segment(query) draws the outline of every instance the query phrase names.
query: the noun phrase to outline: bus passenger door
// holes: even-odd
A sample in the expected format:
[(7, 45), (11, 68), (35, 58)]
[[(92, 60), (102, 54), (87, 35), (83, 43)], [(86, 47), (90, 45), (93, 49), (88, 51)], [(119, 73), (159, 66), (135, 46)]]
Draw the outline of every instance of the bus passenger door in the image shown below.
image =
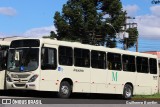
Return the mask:
[(106, 65), (106, 53), (101, 51), (96, 51), (92, 50), (91, 53), (91, 63), (92, 69), (90, 74), (91, 76), (91, 84), (90, 89), (91, 87), (91, 93), (105, 93), (106, 91), (107, 74)]
[(45, 44), (43, 48), (42, 46), (41, 55), (41, 65), (40, 80), (40, 90), (47, 91), (56, 91), (58, 90), (58, 86), (56, 85), (57, 77), (56, 79), (57, 75), (56, 73), (57, 69), (57, 47), (54, 45)]

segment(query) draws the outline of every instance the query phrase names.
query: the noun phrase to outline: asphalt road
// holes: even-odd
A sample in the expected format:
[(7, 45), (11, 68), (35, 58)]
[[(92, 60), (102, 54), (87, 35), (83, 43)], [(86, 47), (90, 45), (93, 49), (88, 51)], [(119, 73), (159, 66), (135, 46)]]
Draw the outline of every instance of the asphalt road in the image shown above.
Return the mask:
[(42, 100), (43, 103), (48, 104), (119, 104), (123, 103), (124, 105), (125, 101), (120, 98), (120, 96), (116, 95), (112, 95), (96, 94), (90, 94), (92, 95), (88, 94), (87, 95), (85, 94), (72, 94), (71, 98), (67, 99), (62, 99), (57, 97), (57, 93), (49, 92), (45, 92), (29, 91), (16, 91), (12, 90), (14, 91), (2, 91), (0, 92), (1, 94), (0, 98), (6, 99), (5, 98), (23, 99), (38, 99)]
[[(44, 92), (26, 91), (1, 91), (0, 94), (1, 92), (0, 101), (1, 99), (0, 103), (2, 103), (2, 99), (10, 99), (12, 100), (12, 104), (18, 104), (25, 103), (26, 99), (28, 101), (37, 101), (37, 103), (35, 102), (37, 104), (46, 104), (67, 105), (65, 104), (70, 105), (70, 104), (75, 105), (83, 104), (83, 106), (85, 107), (84, 105), (95, 105), (90, 107), (93, 107), (98, 104), (103, 105), (110, 104), (114, 105), (115, 104), (124, 104), (131, 105), (126, 103), (129, 102), (133, 102), (130, 100), (126, 101), (121, 99), (120, 96), (116, 95), (93, 94), (89, 95), (83, 94), (74, 94), (68, 99), (62, 99), (57, 97), (57, 93), (49, 92)], [(103, 106), (106, 107), (115, 107), (113, 106)], [(17, 102), (20, 100), (21, 100), (21, 102)], [(154, 105), (150, 106), (148, 107), (154, 107), (152, 106)], [(138, 102), (140, 101), (136, 101), (134, 102)], [(155, 103), (157, 102), (155, 101), (154, 101)], [(135, 104), (130, 104), (133, 105)], [(71, 107), (73, 106), (68, 106)], [(89, 107), (91, 106), (86, 106)], [(77, 107), (79, 107), (78, 105)]]

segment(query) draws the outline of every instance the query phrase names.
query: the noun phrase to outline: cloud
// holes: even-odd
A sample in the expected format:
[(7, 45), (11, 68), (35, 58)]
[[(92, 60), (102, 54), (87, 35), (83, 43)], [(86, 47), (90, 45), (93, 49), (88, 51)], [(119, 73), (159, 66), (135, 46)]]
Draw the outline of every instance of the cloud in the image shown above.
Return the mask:
[(21, 33), (17, 34), (19, 33), (15, 34), (6, 34), (2, 32), (0, 32), (0, 38), (7, 37), (17, 36), (22, 37), (36, 38), (40, 38), (44, 36), (49, 36), (51, 31), (55, 31), (56, 34), (56, 28), (53, 26), (48, 26), (46, 27), (34, 28), (30, 29), (25, 32), (20, 34)]
[(23, 34), (22, 35), (26, 37), (40, 38), (44, 36), (49, 36), (51, 31), (55, 31), (56, 33), (56, 28), (53, 26), (49, 26), (47, 27), (33, 28), (27, 31)]
[(150, 7), (150, 9), (153, 15), (158, 16), (160, 16), (160, 5), (158, 5)]
[(142, 37), (154, 39), (160, 39), (160, 17), (159, 19), (160, 15), (160, 6), (153, 6), (151, 7), (150, 8), (151, 14), (149, 14), (138, 16), (136, 18), (136, 22), (138, 23), (138, 27), (139, 35)]
[(127, 11), (127, 12), (129, 16), (135, 16), (137, 12), (139, 9), (138, 5), (125, 5), (127, 6), (123, 6), (125, 11)]
[(0, 32), (0, 38), (6, 37), (6, 35), (4, 33)]
[(14, 16), (18, 13), (17, 12), (14, 8), (10, 7), (0, 7), (0, 14), (10, 16)]

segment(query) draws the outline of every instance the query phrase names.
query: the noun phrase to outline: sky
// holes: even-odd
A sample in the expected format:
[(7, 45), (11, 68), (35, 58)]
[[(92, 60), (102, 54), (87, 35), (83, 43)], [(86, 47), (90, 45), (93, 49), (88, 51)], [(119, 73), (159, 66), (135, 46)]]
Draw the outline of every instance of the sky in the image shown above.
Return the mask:
[[(0, 0), (0, 38), (14, 36), (35, 37), (41, 37), (45, 35), (49, 35), (51, 30), (56, 31), (56, 29), (54, 26), (53, 20), (54, 14), (57, 11), (61, 11), (63, 6), (67, 1), (68, 0)], [(132, 22), (139, 23), (137, 27), (139, 32), (139, 37), (138, 41), (139, 45), (138, 44), (140, 53), (141, 52), (148, 51), (160, 51), (160, 2), (159, 4), (155, 4), (157, 0), (121, 0), (123, 6), (123, 10), (127, 10), (128, 16), (135, 17), (135, 19), (133, 20), (127, 20), (127, 22), (134, 23)], [(135, 51), (137, 49), (133, 48), (132, 47), (131, 51)], [(117, 47), (120, 48), (121, 46)]]

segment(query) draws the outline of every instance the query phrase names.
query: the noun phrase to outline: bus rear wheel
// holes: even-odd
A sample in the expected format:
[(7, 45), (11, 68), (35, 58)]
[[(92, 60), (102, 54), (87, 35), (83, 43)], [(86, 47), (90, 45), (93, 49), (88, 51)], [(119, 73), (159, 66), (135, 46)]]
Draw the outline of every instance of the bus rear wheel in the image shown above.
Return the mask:
[(59, 97), (62, 98), (69, 98), (71, 94), (72, 89), (71, 88), (71, 84), (70, 86), (69, 82), (65, 81), (62, 81), (61, 85), (60, 83), (60, 88), (58, 94)]
[(127, 100), (132, 98), (133, 93), (133, 89), (131, 85), (127, 84), (124, 86), (122, 97), (123, 97), (123, 99)]

